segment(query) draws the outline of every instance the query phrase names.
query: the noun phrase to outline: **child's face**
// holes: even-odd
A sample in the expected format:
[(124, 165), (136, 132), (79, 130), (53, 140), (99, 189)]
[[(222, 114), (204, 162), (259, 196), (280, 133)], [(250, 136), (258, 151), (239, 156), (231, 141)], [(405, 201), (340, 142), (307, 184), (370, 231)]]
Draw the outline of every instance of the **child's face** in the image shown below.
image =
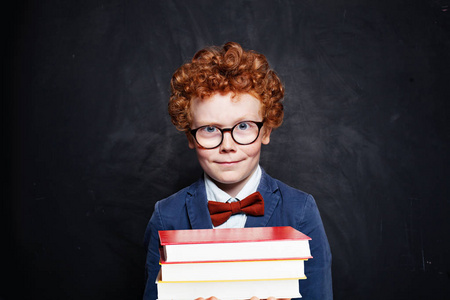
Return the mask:
[[(224, 133), (223, 140), (221, 144), (216, 148), (212, 149), (204, 149), (198, 145), (192, 135), (188, 134), (189, 147), (196, 150), (197, 156), (200, 164), (207, 175), (223, 190), (234, 197), (243, 187), (259, 164), (261, 144), (269, 144), (271, 130), (263, 126), (256, 141), (248, 145), (241, 145), (236, 143), (233, 139), (229, 131)], [(242, 121), (252, 121), (261, 122), (263, 119), (261, 111), (261, 102), (256, 98), (249, 94), (238, 94), (233, 98), (231, 93), (224, 95), (216, 94), (209, 98), (203, 99), (193, 99), (191, 105), (191, 112), (192, 122), (191, 129), (195, 129), (206, 125), (213, 125), (219, 128), (230, 128)]]

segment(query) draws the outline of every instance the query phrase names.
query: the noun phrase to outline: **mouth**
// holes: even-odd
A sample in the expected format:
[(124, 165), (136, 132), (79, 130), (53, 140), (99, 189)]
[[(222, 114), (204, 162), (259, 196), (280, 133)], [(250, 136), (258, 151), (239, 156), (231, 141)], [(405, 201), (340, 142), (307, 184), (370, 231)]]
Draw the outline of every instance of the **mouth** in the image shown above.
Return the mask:
[(225, 166), (231, 166), (236, 164), (240, 162), (240, 161), (220, 161), (215, 163), (217, 163), (217, 164)]

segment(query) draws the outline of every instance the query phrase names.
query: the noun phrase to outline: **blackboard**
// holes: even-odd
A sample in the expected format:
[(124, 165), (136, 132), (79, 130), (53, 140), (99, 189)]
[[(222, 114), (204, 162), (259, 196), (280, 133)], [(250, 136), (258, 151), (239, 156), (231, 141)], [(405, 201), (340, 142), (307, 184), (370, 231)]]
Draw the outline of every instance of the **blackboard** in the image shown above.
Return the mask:
[(201, 171), (184, 135), (172, 126), (167, 111), (170, 78), (175, 69), (203, 47), (233, 41), (264, 54), (283, 81), (286, 89), (284, 124), (273, 133), (270, 144), (263, 147), (261, 165), (272, 176), (314, 195), (319, 207), (333, 253), (333, 282), (335, 299), (446, 299), (450, 292), (450, 224), (450, 156), (450, 9), (448, 0), (422, 1), (357, 1), (353, 0), (289, 1), (134, 1), (47, 1), (24, 1), (15, 7), (6, 45), (11, 96), (4, 100), (8, 105), (4, 112), (8, 125), (7, 162), (11, 195), (6, 204), (8, 240), (6, 260), (10, 262), (0, 293), (1, 299), (140, 299), (143, 291), (145, 254), (143, 234), (155, 202), (175, 192), (201, 176)]

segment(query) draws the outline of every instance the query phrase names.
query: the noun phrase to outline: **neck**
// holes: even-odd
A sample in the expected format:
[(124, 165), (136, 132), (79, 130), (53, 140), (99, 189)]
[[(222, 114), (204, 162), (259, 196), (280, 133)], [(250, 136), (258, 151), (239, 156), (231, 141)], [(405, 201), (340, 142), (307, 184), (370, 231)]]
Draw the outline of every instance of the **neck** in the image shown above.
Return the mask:
[(217, 181), (210, 177), (209, 177), (217, 186), (219, 188), (230, 196), (234, 198), (235, 198), (248, 182), (252, 176), (256, 171), (257, 167), (252, 171), (248, 177), (241, 181), (236, 183), (228, 184), (222, 183)]
[(224, 184), (213, 180), (214, 182), (217, 186), (218, 187), (225, 192), (230, 196), (234, 198), (235, 198), (245, 185), (248, 181), (249, 179), (248, 177), (245, 181), (233, 184)]

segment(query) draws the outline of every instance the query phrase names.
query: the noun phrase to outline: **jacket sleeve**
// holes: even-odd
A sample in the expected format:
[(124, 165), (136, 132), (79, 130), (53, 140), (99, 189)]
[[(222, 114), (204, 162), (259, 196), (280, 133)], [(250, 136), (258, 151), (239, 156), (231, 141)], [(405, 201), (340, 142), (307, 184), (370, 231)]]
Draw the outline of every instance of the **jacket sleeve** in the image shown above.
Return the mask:
[(144, 243), (147, 248), (147, 253), (145, 269), (146, 275), (146, 283), (143, 300), (157, 300), (157, 287), (155, 282), (160, 268), (159, 261), (160, 257), (159, 250), (159, 242), (158, 231), (163, 229), (162, 221), (161, 220), (159, 210), (159, 203), (156, 203), (154, 211), (152, 216), (149, 222), (146, 230)]
[(297, 229), (310, 237), (311, 237), (310, 244), (311, 254), (313, 258), (305, 262), (305, 270), (307, 278), (306, 280), (300, 280), (300, 290), (303, 297), (302, 300), (333, 300), (331, 268), (331, 252), (320, 214), (315, 201), (311, 195), (308, 195), (302, 211), (302, 215)]

